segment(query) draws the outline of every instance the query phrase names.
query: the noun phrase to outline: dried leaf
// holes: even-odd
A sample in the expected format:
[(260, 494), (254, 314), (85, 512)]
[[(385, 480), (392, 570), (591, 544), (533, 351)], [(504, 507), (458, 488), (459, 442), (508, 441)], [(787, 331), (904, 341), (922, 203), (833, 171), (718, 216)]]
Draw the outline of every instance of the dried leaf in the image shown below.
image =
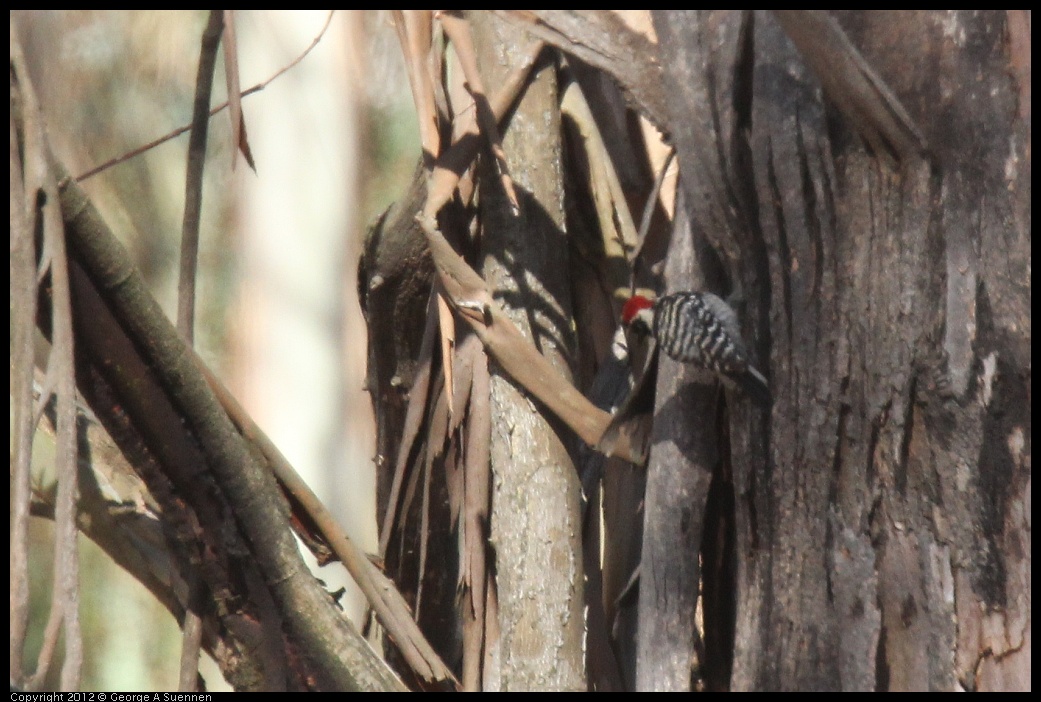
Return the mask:
[(449, 418), (454, 414), (454, 357), (453, 350), (455, 346), (455, 329), (454, 318), (450, 308), (442, 295), (439, 291), (436, 295), (442, 359), (442, 366), (445, 379), (447, 407)]
[(454, 404), (459, 410), (452, 418), (449, 428), (449, 433), (454, 434), (462, 424), (465, 414), (466, 406), (469, 401), (473, 379), (474, 367), (476, 363), (484, 362), (484, 351), (479, 339), (473, 333), (467, 333), (457, 348), (455, 356), (455, 374), (456, 386), (454, 390)]
[(461, 524), (461, 540), (462, 544), (460, 576), (462, 589), (463, 645), (462, 684), (464, 690), (479, 690), (481, 685), (480, 672), (484, 654), (486, 620), (486, 586), (490, 578), (486, 560), (488, 517), (491, 484), (490, 451), (491, 419), (490, 406), (490, 377), (486, 355), (482, 352), (472, 363), (472, 388), (467, 414), (464, 473), (464, 518)]
[(255, 173), (257, 171), (249, 143), (244, 120), (244, 116), (240, 114), (240, 126), (238, 143), (238, 147), (246, 160), (247, 164)]
[(428, 418), (428, 428), (426, 433), (427, 443), (427, 465), (431, 464), (433, 460), (443, 455), (449, 434), (448, 391), (442, 376), (435, 379), (431, 396), (431, 403), (427, 410)]
[[(232, 129), (232, 142), (242, 153), (251, 169), (256, 170), (246, 136), (241, 100), (236, 36), (233, 10), (224, 10), (223, 15), (223, 27), (224, 60), (230, 120)], [(237, 161), (233, 150), (232, 167), (234, 171)]]
[[(419, 535), (420, 539), (417, 575), (417, 581), (414, 620), (419, 621), (424, 585), (430, 530), (430, 500), (433, 458), (430, 452), (431, 443), (437, 443), (428, 440), (427, 445), (428, 449), (427, 456), (422, 473), (423, 489)], [(440, 397), (444, 397), (443, 391)]]
[[(571, 117), (582, 138), (581, 142), (587, 156), (589, 182), (588, 187), (595, 205), (603, 239), (605, 256), (631, 260), (638, 245), (638, 234), (619, 178), (603, 140), (595, 119), (578, 82), (572, 82), (565, 90), (561, 100), (561, 111)], [(627, 266), (624, 280), (611, 281), (611, 287), (628, 286)]]
[(597, 450), (608, 456), (615, 455), (615, 448), (626, 443), (630, 448), (631, 461), (638, 464), (644, 464), (648, 457), (658, 371), (658, 351), (656, 346), (650, 353), (629, 394), (612, 418), (596, 446)]
[[(589, 402), (521, 333), (492, 297), (483, 280), (451, 246), (440, 232), (432, 219), (417, 215), (417, 219), (427, 238), (434, 262), (449, 302), (473, 328), (484, 345), (514, 382), (523, 387), (573, 430), (588, 445), (595, 447), (610, 419), (609, 415)], [(615, 455), (627, 457), (631, 448), (623, 436), (615, 450)]]

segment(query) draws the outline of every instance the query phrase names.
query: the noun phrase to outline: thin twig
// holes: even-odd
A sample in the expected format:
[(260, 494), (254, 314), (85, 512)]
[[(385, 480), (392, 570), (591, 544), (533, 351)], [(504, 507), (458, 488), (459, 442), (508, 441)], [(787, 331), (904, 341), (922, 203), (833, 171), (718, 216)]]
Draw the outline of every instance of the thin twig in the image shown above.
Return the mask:
[[(50, 614), (44, 642), (35, 672), (26, 683), (27, 687), (39, 689), (50, 665), (51, 656), (56, 647), (59, 631), (64, 633), (63, 661), (60, 683), (61, 691), (79, 690), (83, 655), (79, 616), (79, 561), (75, 519), (78, 486), (73, 327), (65, 234), (59, 205), (57, 181), (47, 165), (48, 148), (38, 102), (25, 69), (25, 59), (11, 24), (12, 103), (21, 108), (22, 144), (25, 154), (24, 173), (12, 173), (12, 182), (25, 178), (26, 184), (22, 190), (23, 200), (12, 204), (12, 211), (18, 208), (24, 225), (26, 215), (32, 215), (31, 228), (43, 233), (44, 247), (50, 255), (51, 327), (52, 346), (47, 369), (55, 388), (57, 417), (55, 467), (58, 485), (55, 512), (54, 579)], [(12, 648), (24, 646), (22, 622), (13, 623), (23, 613), (14, 611), (23, 604), (12, 588)], [(12, 524), (12, 549), (22, 547), (13, 535), (22, 528)], [(12, 115), (12, 149), (17, 141), (16, 117)], [(23, 558), (12, 558), (12, 569), (28, 564)], [(12, 509), (19, 518), (27, 504)], [(12, 675), (22, 675), (21, 665), (11, 670)], [(15, 574), (16, 586), (22, 587), (21, 574)], [(20, 662), (20, 654), (12, 657), (12, 663)]]
[(18, 85), (24, 78), (24, 59), (12, 30), (11, 37), (11, 91), (12, 109), (10, 115), (10, 388), (11, 403), (10, 496), (10, 669), (12, 683), (22, 684), (23, 651), (29, 616), (29, 539), (30, 469), (33, 439), (33, 333), (36, 317), (36, 247), (26, 190), (32, 183), (22, 183), (29, 171), (21, 162), (22, 155), (16, 125), (16, 100), (20, 99)]
[[(150, 142), (103, 163), (76, 177), (75, 182), (80, 183), (114, 166), (118, 165), (154, 148), (190, 130), (191, 123), (178, 128)], [(335, 10), (330, 10), (329, 14), (323, 27), (307, 48), (295, 59), (267, 79), (251, 87), (240, 94), (242, 98), (264, 90), (268, 85), (301, 62), (319, 43), (330, 25)], [(229, 107), (230, 101), (226, 101), (210, 110), (209, 116), (212, 117)]]
[[(223, 10), (211, 10), (208, 23), (202, 36), (187, 160), (185, 208), (183, 220), (179, 277), (177, 329), (189, 347), (193, 346), (195, 306), (195, 292), (202, 200), (203, 178), (209, 117), (208, 113), (217, 54), (223, 28)], [(194, 692), (197, 688), (199, 655), (202, 633), (202, 621), (200, 612), (202, 584), (197, 574), (191, 574), (189, 585), (189, 591), (182, 632), (178, 690), (182, 692)], [(239, 100), (235, 98), (232, 102), (233, 134), (237, 135), (238, 120), (241, 116)], [(226, 69), (229, 75), (235, 70), (226, 54)]]
[(208, 110), (217, 55), (223, 26), (222, 11), (211, 10), (208, 23), (202, 36), (194, 102), (192, 126), (188, 149), (185, 204), (182, 232), (178, 295), (177, 327), (188, 346), (193, 345), (195, 289), (195, 284), (202, 199), (203, 176), (208, 128)]
[(676, 149), (670, 148), (667, 156), (660, 169), (651, 192), (648, 197), (642, 214), (640, 226), (637, 235), (637, 245), (631, 254), (630, 263), (636, 260), (642, 250), (652, 219), (668, 170), (676, 155)]

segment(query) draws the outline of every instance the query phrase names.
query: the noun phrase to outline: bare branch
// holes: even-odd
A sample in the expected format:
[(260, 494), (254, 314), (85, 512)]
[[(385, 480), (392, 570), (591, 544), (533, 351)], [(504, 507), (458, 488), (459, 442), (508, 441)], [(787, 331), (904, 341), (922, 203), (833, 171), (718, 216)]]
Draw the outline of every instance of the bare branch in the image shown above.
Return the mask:
[[(192, 129), (191, 123), (180, 127), (150, 142), (103, 163), (77, 176), (74, 181), (80, 183), (114, 166), (118, 165), (154, 148)], [(245, 97), (261, 91), (266, 88), (269, 84), (300, 63), (318, 44), (324, 36), (330, 25), (335, 10), (331, 10), (323, 26), (311, 43), (299, 56), (265, 80), (242, 92), (240, 97)], [(209, 110), (209, 116), (212, 117), (231, 105), (229, 100)]]
[(452, 680), (452, 674), (416, 626), (400, 593), (383, 578), (365, 555), (343, 531), (334, 517), (295, 470), (277, 447), (257, 425), (230, 393), (196, 355), (196, 362), (216, 396), (246, 440), (255, 445), (264, 456), (280, 484), (289, 494), (292, 503), (301, 507), (309, 516), (336, 556), (341, 561), (361, 590), (414, 672), (428, 682)]
[(403, 686), (333, 605), (329, 597), (303, 563), (289, 527), (287, 515), (273, 478), (257, 461), (208, 386), (193, 357), (148, 292), (121, 245), (114, 239), (89, 200), (67, 176), (61, 183), (61, 201), (73, 254), (83, 265), (140, 350), (148, 359), (176, 407), (182, 412), (206, 456), (206, 463), (229, 503), (241, 529), (289, 627), (334, 686), (343, 689), (399, 689)]
[(220, 42), (222, 23), (221, 11), (211, 9), (208, 23), (202, 38), (196, 84), (191, 135), (189, 140), (186, 172), (185, 207), (183, 219), (178, 294), (177, 328), (188, 345), (192, 345), (194, 333), (195, 280), (196, 276), (199, 234), (208, 121), (208, 110), (218, 47)]
[[(16, 120), (21, 119), (21, 136), (25, 156), (24, 173), (12, 173), (12, 183), (25, 179), (21, 192), (24, 200), (12, 204), (12, 216), (17, 209), (21, 217), (13, 225), (26, 224), (26, 215), (32, 212), (33, 225), (19, 233), (32, 236), (33, 230), (41, 231), (49, 258), (49, 287), (51, 292), (50, 331), (53, 341), (47, 372), (56, 394), (57, 432), (55, 471), (57, 477), (55, 573), (50, 614), (43, 647), (35, 672), (25, 684), (30, 688), (38, 688), (47, 672), (60, 630), (64, 630), (64, 661), (61, 674), (61, 689), (79, 690), (83, 655), (79, 619), (79, 567), (75, 519), (78, 488), (73, 330), (65, 236), (58, 200), (57, 182), (47, 163), (48, 148), (37, 99), (25, 68), (25, 59), (11, 24), (12, 94), (18, 93), (13, 106), (20, 108), (20, 113), (12, 118), (12, 150), (18, 142)], [(27, 567), (27, 561), (13, 553), (20, 545), (25, 533), (12, 526), (12, 566)], [(24, 623), (12, 626), (12, 652), (23, 645)], [(26, 286), (21, 294), (35, 296), (36, 287), (19, 272), (13, 279)], [(12, 653), (12, 676), (22, 676), (19, 654)], [(19, 508), (15, 508), (16, 517), (23, 519), (28, 500)], [(30, 335), (27, 343), (31, 345), (32, 321), (23, 319), (31, 324), (20, 333)], [(32, 372), (30, 357), (23, 356), (18, 360), (29, 363), (22, 372)], [(17, 247), (23, 254), (32, 252), (32, 245), (22, 244)], [(20, 595), (13, 598), (12, 609), (18, 609), (22, 604)], [(19, 165), (17, 157), (12, 157), (12, 167)], [(12, 577), (20, 580), (23, 576), (12, 571)], [(12, 591), (23, 586), (15, 582)], [(35, 303), (27, 306), (35, 313)]]

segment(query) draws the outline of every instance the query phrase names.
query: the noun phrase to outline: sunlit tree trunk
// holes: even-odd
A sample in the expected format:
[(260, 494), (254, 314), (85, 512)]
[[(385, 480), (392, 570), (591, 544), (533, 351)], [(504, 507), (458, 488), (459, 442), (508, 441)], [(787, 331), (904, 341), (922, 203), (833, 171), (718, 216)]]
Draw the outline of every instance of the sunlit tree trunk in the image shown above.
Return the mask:
[[(584, 660), (583, 573), (581, 550), (580, 488), (567, 443), (572, 439), (551, 424), (544, 412), (492, 365), (491, 405), (493, 413), (491, 455), (493, 476), (491, 538), (495, 559), (500, 635), (497, 657), (500, 671), (486, 671), (486, 680), (499, 680), (485, 689), (520, 690), (585, 690)], [(486, 151), (479, 170), (480, 234), (482, 241), (482, 273), (517, 326), (569, 378), (575, 353), (568, 272), (568, 243), (563, 227), (563, 184), (560, 122), (556, 75), (549, 64), (532, 80), (504, 130), (504, 150), (509, 156), (520, 212), (513, 214), (495, 164)], [(528, 40), (519, 29), (483, 14), (472, 15), (478, 57), (484, 79), (490, 86), (499, 83), (511, 68), (510, 56), (519, 54)]]

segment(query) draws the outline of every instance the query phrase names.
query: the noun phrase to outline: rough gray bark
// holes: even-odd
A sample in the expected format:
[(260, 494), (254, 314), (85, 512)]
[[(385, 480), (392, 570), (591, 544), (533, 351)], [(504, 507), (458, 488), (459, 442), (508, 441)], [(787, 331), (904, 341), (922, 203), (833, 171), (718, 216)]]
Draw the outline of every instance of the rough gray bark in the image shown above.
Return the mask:
[[(493, 475), (491, 541), (495, 551), (501, 634), (498, 671), (486, 670), (486, 690), (585, 690), (584, 661), (583, 576), (579, 510), (580, 485), (563, 437), (529, 399), (493, 367), (491, 399), (493, 414), (491, 456)], [(560, 131), (556, 80), (552, 70), (542, 70), (532, 81), (504, 131), (504, 148), (513, 166), (520, 207), (519, 217), (511, 213), (492, 161), (485, 157), (479, 173), (483, 255), (482, 273), (515, 323), (558, 368), (570, 378), (574, 347), (563, 216)], [(474, 14), (475, 43), (485, 85), (497, 85), (507, 73), (523, 43), (519, 30), (487, 16)]]
[(692, 221), (711, 240), (746, 304), (746, 327), (756, 330), (756, 347), (765, 351), (775, 403), (768, 425), (735, 412), (730, 441), (737, 500), (738, 599), (732, 683), (733, 689), (1029, 689), (1029, 487), (1030, 483), (1029, 138), (1028, 16), (997, 12), (835, 13), (838, 24), (919, 126), (929, 150), (925, 157), (892, 164), (867, 150), (847, 115), (836, 108), (772, 14), (661, 12), (656, 17), (673, 119), (691, 123), (675, 135)]
[[(704, 530), (707, 496), (719, 458), (717, 443), (717, 390), (695, 369), (661, 354), (650, 459), (648, 465), (638, 611), (636, 689), (655, 691), (685, 690), (691, 687), (691, 661), (698, 658), (693, 617), (699, 593), (700, 568), (699, 552)], [(702, 263), (698, 258), (686, 217), (681, 212), (677, 218), (665, 270), (669, 292), (694, 286), (702, 277)]]

